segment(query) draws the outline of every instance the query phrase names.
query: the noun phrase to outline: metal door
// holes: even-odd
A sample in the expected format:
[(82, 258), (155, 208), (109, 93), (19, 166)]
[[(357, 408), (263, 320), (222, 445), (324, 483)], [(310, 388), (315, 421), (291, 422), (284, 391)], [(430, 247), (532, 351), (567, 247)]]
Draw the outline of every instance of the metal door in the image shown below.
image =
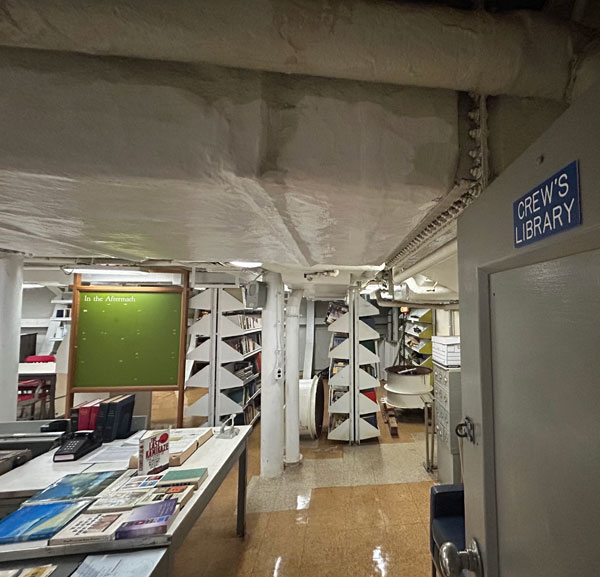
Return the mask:
[(590, 577), (598, 575), (598, 550), (600, 536), (600, 251), (596, 250), (490, 275), (490, 304), (495, 476), (498, 568), (500, 577)]

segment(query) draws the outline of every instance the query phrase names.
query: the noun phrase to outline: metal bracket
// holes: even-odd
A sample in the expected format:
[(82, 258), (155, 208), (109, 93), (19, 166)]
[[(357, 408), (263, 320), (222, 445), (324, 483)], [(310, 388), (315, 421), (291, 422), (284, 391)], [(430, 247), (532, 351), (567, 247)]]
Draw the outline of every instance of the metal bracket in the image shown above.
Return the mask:
[[(236, 428), (234, 425), (236, 414), (231, 414), (229, 418), (224, 421), (221, 426), (219, 432), (216, 436), (218, 438), (227, 439), (231, 439), (235, 437), (239, 432), (239, 428)], [(227, 428), (227, 423), (231, 423), (231, 427)]]

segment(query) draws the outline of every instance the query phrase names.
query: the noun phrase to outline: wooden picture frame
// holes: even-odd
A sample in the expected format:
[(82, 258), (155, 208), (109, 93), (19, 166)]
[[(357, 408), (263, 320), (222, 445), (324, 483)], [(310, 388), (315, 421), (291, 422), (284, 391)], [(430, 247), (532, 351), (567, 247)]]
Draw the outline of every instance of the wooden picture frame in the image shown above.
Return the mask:
[[(126, 286), (81, 286), (81, 274), (75, 274), (73, 284), (73, 296), (71, 330), (69, 344), (69, 360), (67, 380), (67, 391), (65, 409), (65, 417), (69, 418), (70, 412), (73, 405), (75, 393), (128, 393), (162, 391), (177, 391), (177, 404), (176, 425), (180, 428), (183, 424), (185, 372), (187, 333), (187, 316), (189, 285), (189, 271), (181, 269), (155, 270), (151, 272), (169, 272), (181, 275), (181, 286), (148, 286), (144, 287)], [(179, 350), (177, 384), (173, 386), (167, 385), (135, 386), (77, 387), (75, 383), (75, 374), (77, 359), (77, 347), (80, 307), (80, 295), (86, 292), (97, 292), (158, 293), (181, 293), (181, 306), (179, 340)]]

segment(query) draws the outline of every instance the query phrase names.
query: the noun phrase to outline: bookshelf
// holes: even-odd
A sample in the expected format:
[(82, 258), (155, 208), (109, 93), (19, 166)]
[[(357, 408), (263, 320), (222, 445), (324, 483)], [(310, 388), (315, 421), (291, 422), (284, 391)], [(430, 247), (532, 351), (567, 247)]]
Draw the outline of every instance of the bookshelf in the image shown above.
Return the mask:
[(378, 315), (378, 309), (361, 297), (357, 287), (352, 287), (348, 294), (349, 310), (330, 325), (328, 329), (331, 334), (329, 357), (330, 361), (329, 374), (329, 422), (328, 439), (358, 443), (362, 440), (376, 437), (380, 434), (377, 422), (377, 413), (380, 409), (377, 402), (375, 389), (380, 386), (377, 375), (379, 333), (360, 318)]
[(433, 370), (432, 347), (433, 325), (434, 320), (432, 309), (412, 309), (408, 315), (404, 337), (405, 341), (405, 356), (403, 364), (423, 367), (428, 368)]
[(64, 292), (49, 301), (54, 305), (50, 317), (44, 318), (27, 318), (21, 319), (21, 325), (22, 329), (36, 329), (35, 331), (38, 335), (38, 343), (37, 350), (39, 355), (47, 355), (54, 354), (59, 345), (54, 344), (62, 342), (69, 334), (72, 310), (72, 292)]
[(186, 409), (185, 415), (206, 417), (210, 426), (217, 426), (223, 418), (233, 414), (237, 414), (236, 424), (254, 424), (260, 416), (261, 377), (261, 333), (262, 327), (261, 314), (246, 309), (243, 302), (222, 288), (210, 288), (198, 293), (190, 299), (189, 307), (193, 310), (194, 320), (189, 328), (190, 340), (187, 356), (186, 377), (186, 387), (206, 388), (208, 392), (195, 403)]

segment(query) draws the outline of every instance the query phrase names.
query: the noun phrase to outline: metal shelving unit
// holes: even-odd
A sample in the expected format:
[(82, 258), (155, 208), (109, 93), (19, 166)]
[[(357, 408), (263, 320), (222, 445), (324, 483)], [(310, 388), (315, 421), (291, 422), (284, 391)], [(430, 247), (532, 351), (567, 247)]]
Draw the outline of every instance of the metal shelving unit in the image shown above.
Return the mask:
[(419, 366), (429, 368), (433, 370), (432, 349), (433, 324), (434, 320), (432, 309), (412, 309), (408, 316), (405, 334), (405, 358), (403, 364)]
[(243, 303), (222, 288), (209, 288), (191, 298), (189, 306), (194, 310), (194, 321), (187, 332), (191, 335), (187, 356), (188, 363), (186, 387), (198, 387), (208, 389), (208, 393), (191, 406), (186, 409), (186, 415), (207, 417), (209, 426), (218, 426), (222, 418), (234, 414), (243, 415), (243, 423), (248, 424), (254, 423), (260, 414), (260, 372), (256, 361), (252, 363), (253, 375), (242, 379), (235, 371), (236, 364), (254, 359), (262, 350), (260, 343), (261, 324), (260, 313), (246, 311)]
[[(349, 310), (327, 328), (332, 334), (329, 356), (330, 360), (329, 391), (329, 439), (359, 443), (363, 440), (379, 436), (380, 432), (377, 425), (376, 414), (380, 410), (379, 405), (365, 394), (380, 386), (376, 377), (377, 371), (376, 365), (379, 361), (377, 342), (380, 336), (376, 331), (360, 318), (379, 314), (376, 308), (361, 297), (357, 286), (349, 290)], [(373, 342), (373, 351), (366, 347), (367, 342)]]

